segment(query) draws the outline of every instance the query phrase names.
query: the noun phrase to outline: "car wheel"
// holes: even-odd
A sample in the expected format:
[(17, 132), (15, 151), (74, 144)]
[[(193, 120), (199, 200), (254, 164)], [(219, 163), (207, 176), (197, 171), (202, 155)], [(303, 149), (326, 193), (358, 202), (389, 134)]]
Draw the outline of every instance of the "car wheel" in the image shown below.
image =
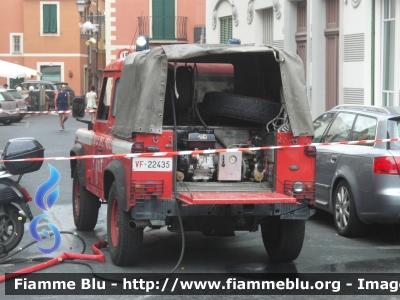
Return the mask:
[(211, 115), (222, 116), (265, 124), (266, 124), (275, 118), (279, 113), (281, 108), (281, 104), (270, 101), (239, 95), (217, 92), (207, 92), (204, 97), (203, 104), (203, 109)]
[(355, 237), (364, 236), (367, 232), (368, 226), (360, 221), (358, 217), (356, 212), (354, 200), (351, 190), (349, 186), (345, 181), (341, 181), (338, 185), (335, 190), (334, 197), (334, 220), (335, 226), (339, 234), (346, 237)]
[(98, 212), (101, 205), (98, 197), (92, 193), (87, 190), (85, 186), (81, 185), (79, 181), (77, 168), (75, 168), (74, 172), (72, 192), (74, 222), (77, 229), (81, 231), (92, 231), (95, 227), (97, 223), (98, 217)]
[(15, 122), (19, 122), (24, 118), (25, 114), (20, 114), (19, 116), (15, 121)]
[(4, 126), (5, 125), (11, 125), (12, 123), (12, 121), (11, 120), (7, 120), (2, 122)]
[(299, 255), (301, 251), (305, 234), (305, 220), (283, 220), (276, 218), (271, 218), (271, 220), (266, 220), (261, 224), (261, 228), (263, 243), (269, 257), (273, 260), (279, 262), (290, 262), (296, 259)]
[(114, 264), (120, 266), (130, 266), (136, 264), (140, 255), (143, 239), (143, 232), (144, 228), (140, 228), (130, 229), (128, 224), (131, 219), (130, 213), (126, 212), (118, 205), (117, 192), (117, 187), (115, 181), (114, 181), (110, 189), (107, 212), (107, 232), (111, 258)]

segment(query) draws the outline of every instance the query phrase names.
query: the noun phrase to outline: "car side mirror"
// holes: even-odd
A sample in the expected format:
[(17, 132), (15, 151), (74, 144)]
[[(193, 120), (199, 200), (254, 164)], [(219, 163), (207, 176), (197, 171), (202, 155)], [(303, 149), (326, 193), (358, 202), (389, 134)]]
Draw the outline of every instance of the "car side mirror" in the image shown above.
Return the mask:
[(91, 121), (85, 120), (79, 120), (79, 118), (83, 118), (85, 115), (85, 98), (83, 97), (75, 97), (72, 101), (72, 117), (76, 119), (77, 119), (77, 121), (84, 123), (88, 125), (88, 130), (93, 130), (93, 124)]
[(73, 118), (83, 118), (85, 115), (85, 98), (81, 97), (75, 97), (72, 102), (72, 114)]

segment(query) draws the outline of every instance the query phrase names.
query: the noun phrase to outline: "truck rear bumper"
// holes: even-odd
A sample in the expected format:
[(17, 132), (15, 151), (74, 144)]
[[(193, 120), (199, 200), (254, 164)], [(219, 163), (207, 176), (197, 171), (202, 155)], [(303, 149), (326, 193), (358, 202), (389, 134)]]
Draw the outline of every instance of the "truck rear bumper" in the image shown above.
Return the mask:
[(176, 198), (190, 205), (197, 204), (201, 205), (206, 204), (275, 204), (279, 203), (284, 204), (298, 204), (297, 200), (296, 198), (281, 194), (272, 192), (222, 192), (218, 193), (214, 192), (188, 192), (184, 193), (179, 193)]
[(278, 216), (282, 219), (307, 219), (314, 214), (314, 210), (306, 203), (301, 204), (281, 203), (271, 203), (267, 204), (247, 203), (246, 202), (233, 204), (213, 204), (189, 205), (184, 202), (178, 201), (178, 207), (174, 200), (159, 200), (145, 200), (142, 202), (136, 202), (136, 206), (131, 207), (131, 215), (133, 220), (165, 220), (169, 217), (177, 217), (178, 213), (183, 217), (227, 217), (256, 218), (260, 219), (266, 217)]

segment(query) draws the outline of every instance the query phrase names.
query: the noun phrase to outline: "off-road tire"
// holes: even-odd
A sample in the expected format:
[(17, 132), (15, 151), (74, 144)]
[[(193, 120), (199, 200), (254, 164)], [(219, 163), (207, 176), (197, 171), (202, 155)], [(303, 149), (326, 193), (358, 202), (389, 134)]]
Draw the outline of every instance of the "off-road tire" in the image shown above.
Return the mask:
[(273, 102), (240, 95), (217, 92), (207, 92), (204, 97), (203, 102), (203, 109), (210, 114), (216, 116), (222, 116), (265, 124), (266, 124), (276, 117), (279, 113), (281, 108), (281, 104)]
[(108, 200), (107, 217), (107, 233), (111, 259), (116, 266), (131, 266), (137, 263), (140, 255), (143, 239), (143, 228), (130, 229), (128, 224), (131, 219), (130, 214), (118, 206), (117, 193), (117, 189), (115, 181), (114, 181), (111, 187)]
[(301, 251), (304, 239), (305, 231), (305, 220), (282, 220), (274, 217), (272, 220), (266, 220), (261, 224), (261, 228), (263, 243), (269, 257), (273, 260), (279, 262), (290, 262), (296, 259), (299, 255)]
[(97, 223), (98, 218), (98, 214), (101, 203), (98, 197), (92, 193), (87, 190), (85, 186), (81, 185), (79, 181), (78, 172), (77, 168), (75, 168), (74, 173), (72, 191), (72, 197), (73, 213), (74, 221), (76, 228), (80, 231), (92, 231), (95, 227)]
[[(20, 216), (18, 208), (11, 204), (6, 204), (0, 207), (0, 254), (7, 253), (13, 249), (18, 246), (24, 234), (24, 224), (26, 219), (24, 218), (19, 219)], [(8, 229), (11, 225), (11, 231)]]
[(334, 203), (333, 204), (334, 223), (339, 235), (347, 237), (360, 237), (365, 236), (368, 232), (368, 225), (360, 221), (357, 214), (356, 210), (353, 196), (350, 188), (347, 182), (341, 181), (337, 186), (334, 193), (333, 198)]

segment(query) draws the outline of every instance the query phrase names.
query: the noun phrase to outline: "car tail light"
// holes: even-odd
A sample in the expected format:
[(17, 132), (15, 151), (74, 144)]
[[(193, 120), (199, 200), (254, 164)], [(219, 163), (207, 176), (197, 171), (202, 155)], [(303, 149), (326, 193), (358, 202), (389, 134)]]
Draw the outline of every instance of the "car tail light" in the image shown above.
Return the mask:
[(373, 165), (373, 172), (376, 174), (397, 175), (399, 175), (399, 170), (398, 166), (400, 163), (400, 157), (395, 157), (389, 156), (387, 157), (380, 157), (374, 158)]
[(27, 201), (27, 202), (31, 202), (32, 200), (32, 198), (25, 188), (19, 185), (18, 187), (19, 189), (23, 194), (26, 197)]
[(144, 144), (140, 142), (136, 142), (132, 145), (131, 149), (131, 153), (143, 153), (144, 151)]
[(314, 146), (305, 146), (304, 148), (304, 152), (306, 155), (307, 156), (312, 157), (316, 157), (316, 147)]

